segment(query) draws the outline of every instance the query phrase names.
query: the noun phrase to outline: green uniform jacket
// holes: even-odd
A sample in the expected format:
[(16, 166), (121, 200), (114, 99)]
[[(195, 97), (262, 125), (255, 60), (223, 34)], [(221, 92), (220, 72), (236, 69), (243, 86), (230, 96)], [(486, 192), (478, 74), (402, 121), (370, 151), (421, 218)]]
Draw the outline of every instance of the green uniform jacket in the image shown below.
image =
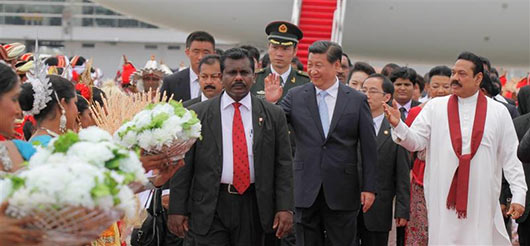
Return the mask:
[[(301, 71), (291, 68), (291, 71), (286, 82), (285, 83), (283, 89), (283, 94), (281, 100), (286, 94), (288, 90), (297, 86), (310, 82), (309, 76), (305, 72)], [(251, 93), (259, 98), (264, 99), (265, 95), (264, 90), (264, 80), (271, 72), (270, 66), (267, 67), (256, 72), (256, 79), (254, 84), (251, 89)]]

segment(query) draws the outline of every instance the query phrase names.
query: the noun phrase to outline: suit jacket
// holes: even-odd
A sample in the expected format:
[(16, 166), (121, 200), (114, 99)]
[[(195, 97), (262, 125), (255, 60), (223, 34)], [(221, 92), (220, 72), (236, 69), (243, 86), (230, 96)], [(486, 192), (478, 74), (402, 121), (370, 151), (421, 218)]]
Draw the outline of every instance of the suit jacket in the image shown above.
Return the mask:
[(168, 76), (163, 79), (163, 83), (160, 89), (161, 95), (165, 92), (168, 97), (173, 96), (173, 100), (178, 101), (182, 100), (183, 102), (191, 99), (190, 92), (190, 67), (183, 70), (172, 74)]
[[(519, 154), (520, 150), (525, 147), (523, 142), (525, 142), (523, 138), (525, 134), (530, 128), (530, 114), (526, 114), (521, 116), (514, 119), (515, 128), (520, 144), (518, 151)], [(519, 223), (524, 222), (528, 217), (530, 210), (530, 192), (527, 192), (526, 197), (525, 213), (516, 221)], [(530, 184), (530, 163), (523, 163), (523, 168), (525, 175), (526, 184)], [(525, 152), (527, 155), (528, 153), (526, 150)], [(525, 146), (528, 148), (529, 146)]]
[[(295, 207), (308, 208), (313, 204), (321, 188), (323, 189), (327, 204), (332, 210), (357, 210), (360, 206), (360, 191), (376, 192), (376, 173), (377, 150), (372, 116), (365, 95), (339, 82), (337, 98), (327, 138), (325, 137), (321, 123), (316, 98), (316, 93), (314, 85), (310, 83), (290, 89), (285, 98), (281, 101), (280, 105), (284, 110), (288, 120), (293, 126), (296, 137), (296, 148), (294, 160)], [(362, 188), (359, 183), (357, 167), (359, 158), (356, 151), (359, 144), (361, 145), (362, 166), (364, 183)]]
[(195, 98), (194, 98), (183, 102), (183, 106), (186, 108), (187, 108), (197, 103), (200, 103), (202, 99), (200, 96)]
[(411, 102), (411, 108), (421, 105), (421, 102), (420, 102), (413, 100)]
[[(202, 123), (202, 140), (198, 140), (187, 154), (185, 159), (186, 165), (173, 176), (171, 182), (169, 214), (190, 215), (190, 227), (195, 233), (206, 234), (211, 226), (216, 209), (221, 180), (222, 168), (222, 133), (220, 103), (220, 95), (209, 100), (194, 105), (189, 108), (195, 111)], [(265, 232), (272, 232), (273, 219), (276, 212), (284, 210), (293, 211), (293, 190), (292, 163), (286, 119), (284, 113), (276, 106), (252, 96), (252, 121), (254, 134), (253, 141), (254, 166), (255, 170), (255, 188), (259, 213), (262, 227)]]
[(363, 214), (364, 218), (365, 227), (370, 231), (386, 232), (391, 230), (392, 224), (392, 210), (394, 197), (396, 197), (395, 213), (394, 217), (399, 218), (409, 219), (410, 191), (409, 152), (394, 142), (391, 136), (391, 127), (386, 118), (384, 118), (377, 136), (377, 150), (378, 154), (377, 159), (377, 196), (370, 210)]

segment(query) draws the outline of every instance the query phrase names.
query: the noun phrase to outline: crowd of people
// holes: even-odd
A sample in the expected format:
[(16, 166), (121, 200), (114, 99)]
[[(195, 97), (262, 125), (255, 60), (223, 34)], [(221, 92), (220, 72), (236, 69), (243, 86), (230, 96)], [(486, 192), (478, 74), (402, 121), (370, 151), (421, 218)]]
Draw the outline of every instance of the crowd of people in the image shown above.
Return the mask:
[[(178, 166), (168, 166), (169, 158), (166, 154), (139, 156), (146, 171), (154, 171), (150, 189), (161, 196), (144, 203), (152, 216), (162, 215), (162, 225), (146, 220), (126, 243), (121, 238), (120, 223), (114, 224), (93, 245), (289, 245), (509, 245), (513, 242), (530, 246), (530, 227), (527, 186), (530, 175), (530, 89), (528, 77), (515, 84), (497, 71), (486, 57), (466, 51), (455, 55), (455, 64), (435, 66), (422, 76), (412, 68), (391, 63), (379, 69), (361, 61), (353, 63), (339, 44), (324, 40), (316, 41), (309, 47), (306, 68), (296, 56), (303, 33), (295, 24), (276, 20), (265, 27), (267, 47), (264, 55), (255, 47), (246, 45), (226, 50), (216, 49), (214, 37), (205, 31), (192, 32), (187, 38), (185, 52), (191, 66), (175, 72), (151, 56), (143, 68), (137, 68), (124, 56), (124, 65), (113, 80), (103, 82), (92, 60), (79, 56), (42, 56), (37, 52), (24, 54), (23, 44), (1, 45), (0, 82), (0, 166), (2, 172), (17, 172), (35, 152), (35, 145), (47, 145), (55, 136), (96, 125), (91, 105), (104, 106), (107, 98), (117, 93), (132, 95), (140, 92), (166, 96), (195, 111), (202, 124), (202, 135)], [(43, 233), (24, 226), (33, 218), (15, 219), (6, 216), (4, 203), (0, 212), (0, 241), (12, 245), (38, 245)], [(51, 92), (36, 89), (33, 80), (50, 79)], [(36, 77), (34, 70), (40, 62), (46, 63), (47, 77)], [(162, 227), (152, 243), (152, 227)], [(162, 204), (161, 211), (152, 209), (158, 198)]]

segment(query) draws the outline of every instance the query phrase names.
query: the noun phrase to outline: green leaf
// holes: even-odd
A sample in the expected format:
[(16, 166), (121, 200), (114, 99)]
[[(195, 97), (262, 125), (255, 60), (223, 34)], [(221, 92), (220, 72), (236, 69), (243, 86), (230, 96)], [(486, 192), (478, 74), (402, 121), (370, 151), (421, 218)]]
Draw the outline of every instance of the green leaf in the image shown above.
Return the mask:
[(17, 176), (12, 175), (11, 177), (10, 175), (10, 179), (12, 183), (13, 191), (17, 190), (24, 186), (25, 184), (25, 179)]
[(66, 153), (71, 146), (78, 142), (79, 142), (79, 136), (75, 133), (71, 131), (68, 131), (68, 132), (58, 137), (58, 138), (54, 143), (54, 152), (52, 153)]
[(96, 179), (96, 184), (93, 189), (92, 187), (91, 194), (91, 195), (93, 198), (97, 198), (109, 195), (111, 194), (109, 187), (104, 183), (99, 182), (98, 178), (96, 176), (95, 181)]

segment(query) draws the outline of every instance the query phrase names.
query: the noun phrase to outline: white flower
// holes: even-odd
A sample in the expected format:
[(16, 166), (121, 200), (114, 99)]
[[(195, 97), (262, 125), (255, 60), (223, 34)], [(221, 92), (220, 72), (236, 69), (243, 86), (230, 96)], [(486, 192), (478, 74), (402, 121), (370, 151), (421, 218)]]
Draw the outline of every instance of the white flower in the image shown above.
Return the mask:
[(9, 195), (11, 194), (13, 187), (13, 185), (10, 179), (6, 178), (7, 179), (1, 179), (0, 182), (0, 203), (4, 202)]
[(108, 144), (102, 143), (78, 142), (70, 147), (67, 153), (68, 156), (73, 156), (77, 157), (82, 160), (96, 166), (105, 167), (105, 162), (110, 160), (114, 158), (114, 153), (113, 155), (112, 150)]
[(44, 164), (46, 163), (48, 159), (51, 154), (51, 151), (47, 149), (41, 147), (37, 147), (37, 150), (35, 154), (30, 158), (29, 163), (29, 167), (31, 167)]
[(94, 126), (93, 126), (83, 129), (78, 133), (80, 140), (92, 142), (97, 143), (97, 142), (108, 141), (112, 141), (112, 136), (106, 131)]
[(122, 186), (124, 187), (121, 187), (120, 191), (117, 195), (121, 203), (117, 206), (120, 210), (124, 211), (126, 216), (130, 218), (133, 218), (137, 210), (137, 203), (134, 194), (131, 190), (131, 189), (126, 186)]
[(138, 114), (134, 116), (134, 125), (136, 125), (136, 127), (140, 129), (150, 124), (152, 119), (150, 111), (144, 111), (146, 110), (139, 112)]
[(148, 130), (146, 130), (139, 134), (138, 135), (138, 145), (145, 150), (149, 151), (153, 149), (156, 145), (156, 141), (153, 136), (152, 131)]

